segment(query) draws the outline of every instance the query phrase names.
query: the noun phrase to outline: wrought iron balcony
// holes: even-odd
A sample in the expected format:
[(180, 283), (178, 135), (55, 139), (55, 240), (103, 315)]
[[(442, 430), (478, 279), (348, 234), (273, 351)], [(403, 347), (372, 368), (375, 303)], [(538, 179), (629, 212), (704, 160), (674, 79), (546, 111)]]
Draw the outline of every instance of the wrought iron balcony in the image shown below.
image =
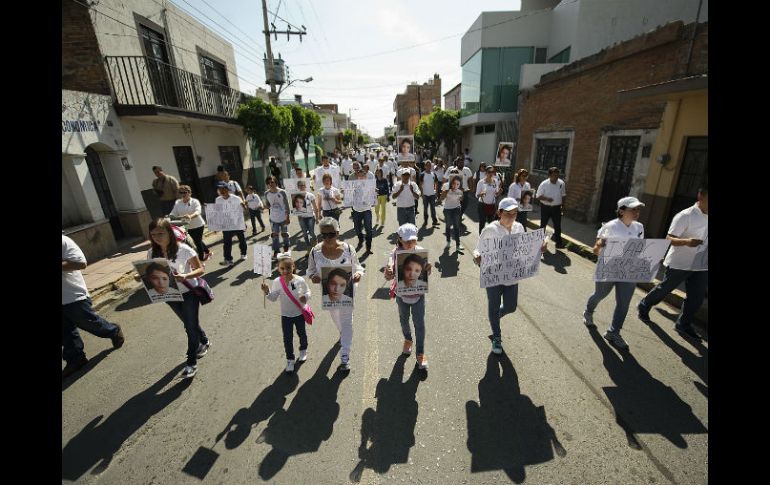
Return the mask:
[(119, 115), (157, 114), (161, 111), (182, 111), (210, 117), (223, 117), (233, 121), (236, 114), (236, 107), (248, 97), (243, 93), (190, 72), (183, 70), (149, 57), (141, 56), (106, 56), (105, 62), (115, 99), (116, 107)]

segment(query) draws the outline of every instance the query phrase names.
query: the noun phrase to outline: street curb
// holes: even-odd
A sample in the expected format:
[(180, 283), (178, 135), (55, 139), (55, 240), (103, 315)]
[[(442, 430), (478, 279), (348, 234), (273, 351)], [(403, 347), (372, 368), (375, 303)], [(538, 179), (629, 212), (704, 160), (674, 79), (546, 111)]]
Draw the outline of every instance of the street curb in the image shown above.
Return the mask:
[[(578, 255), (595, 263), (598, 258), (593, 253), (593, 247), (584, 244), (563, 233), (561, 236), (565, 245), (565, 249)], [(680, 290), (676, 289), (664, 297), (664, 301), (680, 310), (687, 295)], [(695, 319), (706, 328), (708, 327), (708, 311), (701, 306), (696, 314)], [(637, 283), (637, 287), (647, 292), (651, 291), (661, 281), (656, 278), (653, 282), (647, 283)], [(534, 230), (540, 229), (540, 226), (527, 219), (527, 227)]]

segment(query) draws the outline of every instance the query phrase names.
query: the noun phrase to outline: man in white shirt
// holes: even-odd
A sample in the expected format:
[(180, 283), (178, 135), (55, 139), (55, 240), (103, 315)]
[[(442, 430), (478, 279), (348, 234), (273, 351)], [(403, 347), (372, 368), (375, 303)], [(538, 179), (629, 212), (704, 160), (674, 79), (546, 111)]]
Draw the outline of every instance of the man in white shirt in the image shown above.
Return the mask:
[[(245, 227), (244, 221), (244, 230), (237, 230), (223, 231), (223, 246), (224, 260), (220, 263), (221, 265), (234, 266), (232, 255), (232, 237), (237, 236), (241, 256), (240, 261), (247, 260), (247, 245), (244, 233)], [(245, 203), (240, 197), (230, 194), (228, 184), (224, 182), (219, 182), (217, 186), (220, 196), (215, 199), (215, 204), (225, 204), (233, 206), (247, 207)]]
[[(363, 246), (365, 240), (366, 248), (366, 254), (371, 253), (372, 239), (372, 207), (368, 202), (364, 201), (361, 205), (353, 204), (352, 209), (354, 228), (358, 238), (357, 250)], [(363, 170), (359, 170), (355, 175), (355, 180), (359, 180), (364, 181), (368, 179), (367, 172)]]
[(372, 162), (368, 162), (363, 165), (363, 169), (365, 173), (366, 177), (366, 179), (371, 180), (376, 180), (375, 174), (371, 171), (371, 167), (375, 164)]
[(469, 184), (473, 179), (473, 174), (469, 167), (465, 167), (465, 160), (459, 157), (455, 159), (455, 165), (448, 169), (444, 176), (444, 181), (449, 181), (449, 171), (453, 169), (457, 169), (458, 173), (462, 178), (462, 187), (464, 195), (461, 201), (461, 219), (467, 207), (471, 189), (475, 190), (475, 187), (470, 187)]
[(410, 172), (406, 169), (402, 168), (399, 172), (401, 180), (394, 184), (392, 198), (396, 199), (397, 207), (397, 218), (399, 226), (408, 223), (415, 224), (415, 212), (414, 208), (416, 199), (420, 197), (421, 193), (416, 183), (410, 180)]
[(428, 210), (430, 209), (433, 226), (439, 225), (436, 215), (436, 185), (438, 181), (436, 174), (432, 171), (432, 162), (429, 160), (425, 162), (424, 171), (421, 175), (423, 204), (424, 210), (424, 218), (423, 227), (427, 226), (428, 218)]
[(340, 176), (339, 167), (333, 166), (330, 164), (329, 157), (323, 154), (322, 159), (322, 165), (318, 167), (314, 170), (314, 186), (317, 193), (323, 188), (323, 175), (329, 173), (332, 177), (332, 184), (335, 188), (339, 186)]
[(637, 308), (639, 319), (645, 322), (650, 322), (649, 311), (684, 281), (687, 295), (682, 307), (682, 311), (674, 327), (680, 334), (691, 337), (699, 341), (702, 337), (693, 328), (695, 314), (703, 303), (708, 285), (708, 186), (699, 188), (696, 204), (680, 212), (673, 218), (666, 238), (672, 242), (664, 261), (666, 270), (663, 281), (655, 287), (642, 299)]
[(348, 180), (351, 174), (352, 170), (352, 166), (353, 162), (348, 154), (346, 154), (344, 159), (342, 160), (341, 165), (342, 175), (344, 180)]
[(541, 217), (540, 228), (544, 228), (547, 226), (549, 219), (553, 219), (554, 233), (553, 239), (556, 243), (556, 247), (564, 247), (561, 237), (561, 218), (564, 213), (564, 203), (566, 195), (565, 184), (563, 180), (559, 178), (560, 170), (556, 167), (550, 167), (548, 170), (549, 178), (543, 181), (539, 186), (536, 193), (536, 198), (541, 202)]
[(67, 364), (62, 371), (62, 380), (85, 366), (88, 362), (84, 350), (84, 344), (77, 329), (79, 328), (99, 337), (111, 339), (114, 348), (120, 348), (123, 344), (125, 339), (120, 326), (109, 322), (97, 314), (93, 309), (89, 291), (81, 272), (87, 265), (86, 259), (81, 249), (72, 239), (62, 234), (62, 348), (62, 357)]

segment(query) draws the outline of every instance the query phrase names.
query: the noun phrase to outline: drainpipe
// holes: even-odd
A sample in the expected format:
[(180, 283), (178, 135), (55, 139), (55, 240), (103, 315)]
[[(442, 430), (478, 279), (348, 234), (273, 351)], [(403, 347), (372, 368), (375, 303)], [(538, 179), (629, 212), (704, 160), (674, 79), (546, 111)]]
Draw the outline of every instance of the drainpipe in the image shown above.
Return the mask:
[(691, 33), (688, 49), (687, 61), (684, 75), (685, 77), (689, 75), (689, 70), (692, 54), (692, 52), (697, 31), (697, 27), (701, 10), (703, 0), (699, 0), (698, 9), (696, 15), (695, 23), (692, 34)]

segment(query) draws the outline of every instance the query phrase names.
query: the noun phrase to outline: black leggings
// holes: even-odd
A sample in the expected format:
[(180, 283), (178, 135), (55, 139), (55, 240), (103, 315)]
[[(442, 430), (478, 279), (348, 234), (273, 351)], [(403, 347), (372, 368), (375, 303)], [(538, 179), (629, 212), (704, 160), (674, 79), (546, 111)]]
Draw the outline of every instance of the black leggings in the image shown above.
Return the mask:
[(204, 255), (208, 252), (208, 248), (203, 239), (204, 226), (193, 229), (188, 229), (188, 233), (194, 241), (198, 255), (199, 259), (203, 259)]

